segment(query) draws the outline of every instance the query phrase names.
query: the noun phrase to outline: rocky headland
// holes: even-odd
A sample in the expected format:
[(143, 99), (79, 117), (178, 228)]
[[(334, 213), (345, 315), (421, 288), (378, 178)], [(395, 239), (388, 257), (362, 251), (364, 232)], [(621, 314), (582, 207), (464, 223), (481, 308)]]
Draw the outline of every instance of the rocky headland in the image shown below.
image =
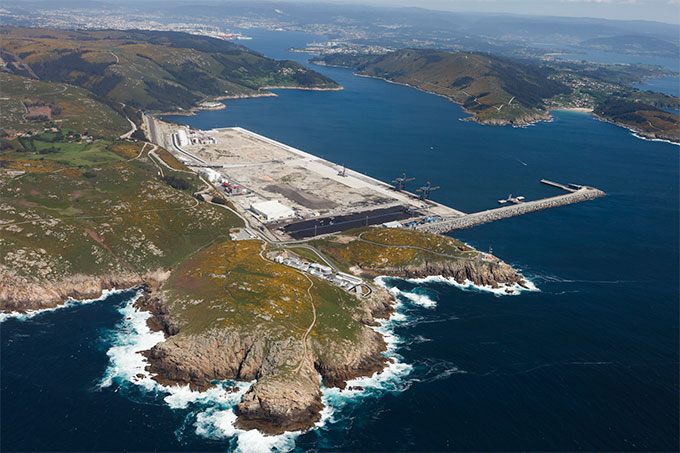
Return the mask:
[[(310, 429), (318, 421), (323, 408), (319, 376), (326, 387), (346, 388), (348, 380), (382, 371), (390, 361), (383, 354), (387, 346), (381, 334), (372, 328), (380, 318), (388, 318), (393, 311), (394, 297), (382, 288), (374, 288), (374, 293), (368, 298), (356, 297), (358, 304), (352, 315), (359, 326), (352, 335), (336, 336), (315, 328), (312, 334), (300, 341), (300, 332), (287, 331), (260, 320), (257, 327), (246, 329), (236, 325), (213, 327), (198, 332), (175, 313), (178, 301), (168, 300), (168, 292), (151, 290), (136, 302), (138, 307), (154, 314), (148, 321), (152, 328), (165, 332), (166, 339), (145, 353), (149, 363), (148, 369), (159, 383), (166, 385), (188, 385), (195, 390), (206, 390), (217, 380), (255, 381), (234, 410), (238, 417), (236, 426), (242, 429), (257, 429), (268, 434), (279, 434), (286, 431)], [(382, 275), (406, 278), (437, 276), (451, 277), (461, 282), (468, 280), (478, 285), (498, 288), (500, 284), (525, 286), (524, 278), (504, 262), (491, 263), (468, 260), (425, 262), (419, 265), (377, 268), (363, 267), (353, 269), (365, 277)]]
[(159, 269), (159, 270), (141, 275), (130, 273), (120, 273), (98, 276), (78, 274), (55, 281), (43, 280), (20, 275), (1, 265), (0, 270), (0, 311), (11, 312), (25, 312), (29, 310), (36, 310), (54, 308), (59, 306), (70, 300), (83, 300), (100, 298), (104, 290), (132, 288), (144, 284), (151, 286), (159, 286), (167, 277), (169, 273)]

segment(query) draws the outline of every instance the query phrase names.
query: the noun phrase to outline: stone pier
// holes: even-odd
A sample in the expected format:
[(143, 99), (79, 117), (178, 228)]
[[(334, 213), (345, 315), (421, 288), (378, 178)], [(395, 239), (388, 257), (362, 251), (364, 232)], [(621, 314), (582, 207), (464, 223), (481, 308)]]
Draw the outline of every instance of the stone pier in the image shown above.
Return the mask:
[(582, 188), (569, 193), (568, 194), (511, 205), (456, 217), (449, 217), (437, 222), (422, 224), (415, 226), (416, 230), (434, 233), (443, 233), (454, 230), (468, 228), (476, 225), (501, 219), (515, 216), (539, 210), (547, 209), (602, 197), (606, 194), (601, 190), (589, 187), (582, 187)]

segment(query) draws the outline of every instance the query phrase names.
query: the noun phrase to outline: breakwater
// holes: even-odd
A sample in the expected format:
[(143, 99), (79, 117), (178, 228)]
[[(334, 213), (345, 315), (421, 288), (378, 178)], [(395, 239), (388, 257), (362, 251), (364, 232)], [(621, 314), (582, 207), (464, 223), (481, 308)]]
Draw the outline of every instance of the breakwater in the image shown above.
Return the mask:
[(434, 233), (443, 233), (454, 230), (468, 228), (476, 225), (501, 219), (515, 216), (539, 210), (547, 209), (602, 197), (606, 194), (598, 189), (588, 187), (584, 187), (573, 192), (563, 195), (531, 201), (478, 212), (456, 217), (445, 218), (438, 222), (429, 223), (417, 225), (415, 229), (422, 231)]

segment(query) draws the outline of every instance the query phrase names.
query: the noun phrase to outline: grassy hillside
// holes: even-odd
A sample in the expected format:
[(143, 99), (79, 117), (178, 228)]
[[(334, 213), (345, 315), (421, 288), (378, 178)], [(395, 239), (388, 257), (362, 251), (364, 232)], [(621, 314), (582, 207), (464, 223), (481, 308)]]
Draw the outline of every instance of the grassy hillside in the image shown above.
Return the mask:
[(554, 72), (548, 68), (535, 65), (529, 65), (485, 54), (414, 49), (405, 49), (381, 56), (350, 57), (343, 55), (330, 55), (323, 58), (322, 63), (355, 68), (361, 74), (410, 85), (429, 92), (446, 96), (459, 103), (473, 115), (474, 120), (485, 123), (512, 124), (525, 124), (534, 118), (545, 114), (544, 99), (569, 91), (568, 87), (548, 77)]
[(673, 114), (648, 104), (620, 99), (611, 99), (599, 104), (594, 112), (600, 117), (612, 122), (632, 129), (639, 132), (647, 137), (654, 138), (669, 139), (680, 143), (680, 118), (677, 114)]
[(632, 129), (647, 137), (680, 141), (679, 116), (663, 109), (678, 109), (680, 99), (661, 93), (639, 90), (631, 86), (647, 78), (672, 75), (671, 71), (659, 67), (644, 65), (611, 65), (592, 63), (560, 62), (544, 63), (523, 62), (484, 54), (413, 49), (405, 49), (384, 55), (327, 55), (312, 61), (321, 64), (353, 68), (361, 75), (371, 76), (409, 85), (428, 92), (445, 96), (460, 104), (472, 115), (471, 119), (484, 124), (499, 124), (524, 125), (535, 121), (549, 118), (549, 110), (563, 108), (580, 108), (592, 110), (601, 118)]
[[(0, 269), (11, 269), (16, 275), (31, 280), (57, 282), (77, 274), (100, 276), (132, 271), (137, 274), (173, 267), (195, 251), (228, 234), (228, 228), (240, 224), (240, 220), (225, 210), (197, 201), (187, 193), (173, 189), (157, 176), (158, 169), (146, 153), (152, 147), (147, 144), (119, 141), (99, 140), (92, 143), (70, 143), (58, 137), (59, 133), (44, 133), (29, 139), (5, 140), (0, 156), (0, 174), (10, 170), (23, 171), (24, 175), (0, 177)], [(177, 177), (190, 178), (178, 172)]]
[(332, 80), (293, 61), (275, 61), (248, 49), (223, 40), (174, 32), (139, 31), (79, 31), (2, 27), (0, 31), (2, 57), (7, 71), (51, 81), (67, 83), (85, 88), (99, 96), (139, 108), (152, 111), (166, 111), (191, 108), (203, 100), (224, 96), (244, 96), (258, 94), (263, 87), (274, 86), (329, 89), (339, 88)]
[(46, 126), (58, 126), (63, 129), (86, 132), (90, 135), (102, 137), (116, 137), (128, 131), (131, 126), (124, 116), (86, 90), (66, 84), (40, 81), (17, 75), (0, 72), (0, 85), (2, 89), (0, 100), (0, 126), (3, 130), (28, 131), (41, 131)]
[(344, 232), (340, 238), (333, 236), (309, 242), (325, 254), (341, 269), (347, 272), (354, 266), (373, 269), (390, 268), (409, 266), (418, 266), (426, 262), (454, 262), (461, 259), (466, 260), (476, 259), (478, 252), (458, 240), (444, 236), (411, 230), (399, 229), (390, 229), (370, 227), (357, 229)]

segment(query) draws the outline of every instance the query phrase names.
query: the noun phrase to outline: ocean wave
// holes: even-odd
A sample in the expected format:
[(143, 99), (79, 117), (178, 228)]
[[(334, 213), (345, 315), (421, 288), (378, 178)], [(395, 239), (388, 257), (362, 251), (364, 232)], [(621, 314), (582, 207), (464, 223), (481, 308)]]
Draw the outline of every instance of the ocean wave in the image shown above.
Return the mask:
[(483, 292), (489, 292), (498, 296), (513, 295), (518, 295), (524, 292), (535, 292), (540, 291), (533, 282), (526, 278), (524, 278), (526, 288), (516, 283), (510, 285), (503, 283), (499, 284), (496, 289), (489, 285), (478, 285), (467, 279), (462, 283), (457, 282), (454, 278), (439, 276), (429, 276), (423, 278), (405, 279), (405, 281), (412, 283), (445, 283), (456, 287), (463, 290), (469, 290)]
[(428, 295), (417, 289), (410, 291), (404, 291), (395, 286), (388, 288), (388, 290), (392, 295), (396, 297), (401, 296), (407, 299), (411, 302), (422, 307), (429, 308), (434, 308), (437, 306), (437, 302)]
[(656, 142), (662, 142), (671, 144), (676, 146), (680, 146), (680, 143), (677, 143), (669, 140), (661, 139), (654, 139), (646, 137), (643, 136), (636, 132), (631, 129), (628, 129), (631, 131), (631, 135), (632, 135), (637, 138), (642, 140)]
[(454, 375), (461, 374), (466, 374), (467, 372), (458, 368), (455, 364), (449, 361), (445, 360), (427, 358), (417, 364), (417, 367), (423, 371), (422, 375), (420, 375), (411, 379), (411, 383), (429, 383), (446, 379)]
[(121, 293), (129, 289), (117, 290), (108, 290), (104, 289), (100, 297), (91, 299), (78, 300), (70, 299), (63, 304), (58, 306), (49, 308), (28, 310), (24, 312), (6, 312), (0, 313), (0, 323), (1, 323), (10, 319), (15, 319), (19, 321), (24, 321), (33, 318), (42, 314), (68, 308), (89, 304), (95, 302), (104, 300), (113, 294)]
[(116, 327), (116, 332), (114, 344), (107, 352), (109, 363), (104, 376), (99, 384), (100, 389), (111, 386), (116, 381), (120, 382), (127, 381), (143, 387), (148, 390), (156, 388), (156, 383), (146, 369), (148, 363), (143, 355), (138, 353), (149, 349), (158, 343), (164, 340), (164, 334), (160, 332), (153, 332), (146, 322), (152, 315), (148, 312), (140, 310), (133, 305), (142, 294), (139, 292), (129, 299), (123, 307), (119, 308), (119, 312), (123, 315), (123, 319)]
[[(407, 316), (403, 313), (404, 305), (396, 296), (395, 311), (388, 319), (379, 319), (377, 326), (370, 327), (381, 334), (386, 344), (386, 351), (382, 353), (389, 361), (387, 365), (383, 370), (376, 372), (371, 376), (361, 377), (349, 380), (345, 389), (322, 387), (322, 401), (326, 408), (326, 414), (322, 413), (321, 427), (327, 422), (332, 423), (337, 421), (334, 416), (338, 410), (350, 403), (354, 403), (364, 398), (380, 395), (385, 392), (398, 393), (408, 389), (410, 382), (404, 378), (413, 371), (413, 365), (403, 362), (403, 358), (397, 351), (404, 340), (394, 332), (395, 327), (408, 320)], [(373, 281), (379, 286), (391, 290), (385, 278), (378, 277)]]
[(577, 279), (569, 279), (551, 275), (538, 275), (533, 278), (540, 280), (551, 283), (578, 283), (601, 284), (612, 284), (635, 283), (646, 283), (650, 280), (599, 280)]
[[(236, 428), (235, 424), (236, 416), (233, 409), (254, 382), (226, 381), (215, 382), (215, 386), (205, 391), (192, 390), (188, 385), (165, 386), (153, 380), (151, 373), (146, 369), (148, 362), (141, 352), (149, 349), (164, 340), (164, 334), (160, 332), (153, 332), (146, 322), (152, 315), (148, 312), (138, 309), (134, 304), (140, 294), (137, 294), (118, 310), (124, 317), (116, 327), (111, 341), (112, 345), (107, 352), (109, 364), (98, 386), (103, 389), (116, 385), (120, 387), (135, 386), (147, 392), (157, 393), (168, 407), (174, 410), (190, 410), (186, 417), (195, 419), (193, 425), (195, 434), (205, 438), (218, 439), (231, 439), (235, 441), (234, 450), (242, 452), (288, 451), (294, 447), (294, 439), (301, 433), (291, 432), (276, 436), (267, 436), (256, 430), (247, 431)], [(234, 387), (239, 388), (233, 392)]]
[[(165, 340), (162, 332), (152, 332), (146, 321), (153, 315), (134, 306), (139, 294), (135, 294), (119, 310), (124, 317), (112, 333), (111, 344), (107, 352), (109, 364), (98, 386), (103, 389), (116, 385), (120, 388), (138, 388), (159, 398), (172, 410), (182, 410), (187, 412), (184, 424), (194, 434), (203, 438), (229, 441), (229, 449), (241, 452), (282, 451), (292, 450), (301, 431), (288, 432), (275, 436), (266, 435), (256, 430), (241, 430), (236, 427), (234, 408), (254, 382), (221, 381), (214, 382), (215, 386), (205, 391), (192, 390), (189, 386), (164, 386), (155, 381), (146, 369), (149, 361), (140, 353)], [(405, 379), (413, 370), (414, 366), (403, 362), (403, 357), (397, 352), (404, 340), (395, 333), (395, 327), (408, 322), (404, 302), (429, 309), (437, 305), (427, 294), (416, 291), (397, 291), (395, 310), (389, 318), (378, 320), (378, 325), (371, 327), (382, 335), (387, 345), (383, 354), (388, 360), (387, 366), (381, 371), (369, 376), (349, 380), (345, 389), (322, 387), (322, 401), (325, 406), (314, 429), (324, 428), (338, 421), (337, 415), (344, 406), (368, 397), (378, 397), (385, 392), (403, 392), (416, 380)], [(377, 279), (376, 284), (392, 290), (384, 280)], [(439, 373), (448, 373), (444, 368)]]

